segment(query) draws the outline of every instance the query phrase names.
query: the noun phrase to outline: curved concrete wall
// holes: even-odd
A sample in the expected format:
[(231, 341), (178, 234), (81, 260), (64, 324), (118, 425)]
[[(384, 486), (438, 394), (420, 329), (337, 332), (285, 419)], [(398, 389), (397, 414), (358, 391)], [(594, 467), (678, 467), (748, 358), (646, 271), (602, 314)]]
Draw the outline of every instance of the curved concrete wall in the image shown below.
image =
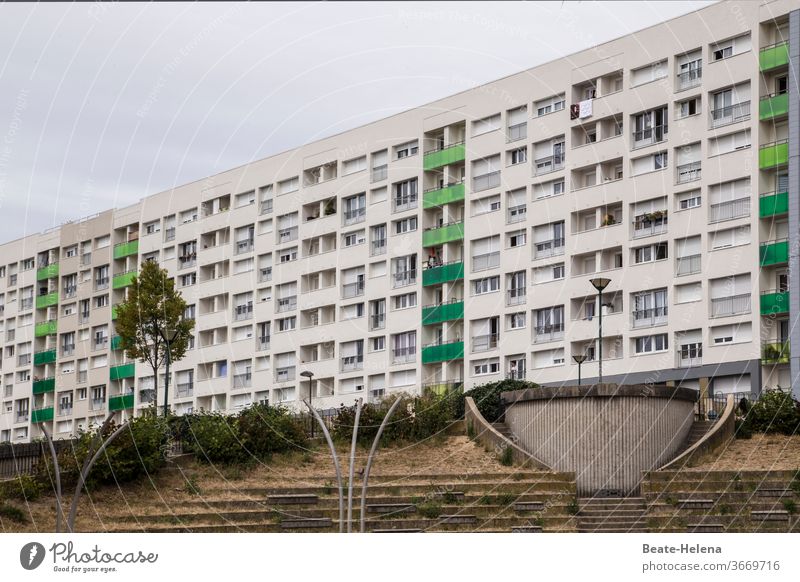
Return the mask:
[(575, 471), (578, 495), (626, 495), (637, 492), (643, 472), (659, 467), (674, 458), (685, 441), (694, 420), (695, 391), (663, 386), (633, 385), (622, 386), (604, 384), (600, 385), (540, 388), (504, 393), (502, 398), (506, 403), (506, 422), (516, 436), (521, 447), (557, 471)]

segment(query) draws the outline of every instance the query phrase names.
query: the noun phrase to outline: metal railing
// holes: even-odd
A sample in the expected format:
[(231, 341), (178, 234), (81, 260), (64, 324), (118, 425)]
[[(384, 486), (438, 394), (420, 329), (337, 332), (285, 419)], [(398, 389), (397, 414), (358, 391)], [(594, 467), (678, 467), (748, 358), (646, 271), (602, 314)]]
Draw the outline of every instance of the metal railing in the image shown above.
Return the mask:
[(386, 253), (387, 247), (387, 241), (386, 237), (381, 239), (375, 240), (371, 242), (371, 256), (381, 255)]
[(77, 285), (72, 285), (70, 286), (64, 287), (63, 292), (64, 299), (65, 298), (71, 298), (75, 296), (77, 292)]
[(58, 410), (58, 416), (68, 416), (72, 414), (73, 406), (71, 403), (68, 405), (59, 405)]
[(386, 318), (385, 313), (379, 313), (377, 314), (372, 314), (370, 317), (370, 330), (384, 329)]
[(253, 251), (254, 247), (254, 239), (246, 239), (248, 240), (237, 241), (236, 244), (235, 254), (237, 255)]
[(73, 354), (75, 350), (75, 345), (76, 344), (72, 343), (70, 344), (66, 344), (62, 345), (61, 350), (61, 355), (64, 356), (69, 356)]
[(710, 110), (710, 119), (711, 127), (715, 128), (745, 120), (750, 119), (750, 100), (715, 109)]
[(527, 206), (524, 204), (522, 204), (507, 208), (507, 223), (510, 224), (519, 222), (524, 221), (527, 217)]
[(501, 170), (496, 171), (473, 177), (473, 191), (478, 192), (499, 186), (501, 182)]
[(554, 256), (563, 255), (565, 251), (565, 239), (563, 238), (556, 238), (535, 243), (535, 258), (545, 258)]
[(416, 269), (410, 269), (412, 270), (400, 271), (396, 272), (392, 274), (393, 278), (393, 288), (408, 286), (416, 283)]
[(536, 159), (534, 162), (534, 175), (537, 176), (563, 169), (565, 161), (565, 156), (563, 153), (542, 158)]
[(297, 305), (297, 295), (282, 298), (278, 298), (276, 306), (276, 312), (280, 313), (296, 309)]
[(416, 347), (405, 347), (403, 348), (398, 348), (392, 349), (392, 363), (397, 364), (401, 364), (411, 362), (416, 360)]
[(650, 327), (662, 324), (667, 322), (668, 308), (667, 306), (659, 306), (661, 307), (648, 308), (640, 310), (635, 310), (632, 312), (633, 320), (633, 327), (635, 328)]
[(499, 251), (472, 256), (472, 271), (475, 272), (490, 269), (499, 266), (500, 262), (500, 254)]
[(273, 212), (273, 199), (265, 200), (260, 202), (260, 212), (259, 210), (260, 215), (268, 214)]
[(175, 397), (181, 398), (182, 397), (189, 397), (193, 396), (194, 382), (184, 382), (182, 383), (176, 383)]
[(363, 355), (355, 355), (353, 356), (345, 356), (341, 358), (341, 371), (343, 372), (363, 369)]
[(557, 341), (563, 339), (564, 335), (564, 322), (541, 326), (536, 326), (534, 329), (534, 342), (539, 343), (551, 341)]
[(296, 371), (296, 366), (290, 366), (288, 367), (284, 367), (276, 368), (276, 381), (280, 382), (291, 381), (295, 379)]
[(25, 366), (30, 365), (32, 358), (31, 354), (29, 353), (27, 354), (22, 354), (18, 355), (18, 366)]
[(256, 339), (257, 350), (262, 351), (270, 349), (270, 336), (263, 336)]
[(702, 343), (696, 342), (698, 343), (682, 344), (677, 351), (678, 355), (678, 363), (679, 367), (689, 367), (702, 365), (702, 352), (703, 348)]
[(701, 254), (694, 255), (683, 257), (678, 257), (676, 260), (676, 276), (682, 276), (697, 273), (701, 271)]
[(751, 294), (741, 294), (739, 295), (711, 299), (711, 317), (721, 317), (739, 314), (751, 313)]
[(297, 240), (298, 236), (298, 226), (293, 226), (291, 227), (283, 228), (278, 230), (278, 236), (279, 244), (281, 244)]
[(238, 305), (234, 307), (234, 321), (240, 321), (252, 318), (253, 308), (253, 303), (248, 303), (243, 305)]
[(189, 268), (195, 266), (196, 262), (196, 255), (197, 254), (193, 253), (189, 255), (178, 256), (178, 269)]
[(472, 352), (482, 352), (491, 350), (497, 348), (499, 341), (499, 333), (497, 334), (490, 334), (475, 336), (472, 337)]
[(175, 239), (176, 230), (175, 227), (169, 227), (165, 229), (164, 239), (166, 243)]
[(399, 212), (412, 209), (417, 208), (418, 204), (418, 197), (416, 193), (403, 196), (394, 196), (392, 199), (392, 212)]
[(507, 291), (506, 305), (509, 306), (518, 305), (526, 302), (526, 287), (518, 287), (520, 288), (511, 289)]
[(632, 149), (636, 149), (662, 142), (665, 140), (668, 133), (668, 124), (664, 124), (632, 132)]
[(91, 252), (87, 252), (82, 254), (80, 262), (82, 266), (86, 266), (91, 264), (92, 258), (92, 254)]
[(259, 282), (268, 282), (272, 280), (272, 267), (264, 267), (259, 269)]
[(25, 310), (34, 308), (33, 307), (34, 301), (32, 297), (25, 297), (27, 298), (22, 298), (20, 301), (20, 310)]
[(643, 220), (634, 222), (634, 229), (633, 238), (639, 238), (667, 232), (668, 228), (668, 220), (666, 216), (664, 216), (657, 220)]
[(106, 349), (108, 345), (108, 338), (107, 336), (100, 339), (94, 339), (93, 344), (92, 350), (95, 351), (99, 350)]
[(677, 183), (682, 184), (701, 179), (701, 162), (699, 161), (689, 163), (680, 165), (676, 167), (677, 175)]
[(252, 375), (249, 371), (248, 373), (236, 374), (233, 377), (233, 389), (252, 387)]
[(108, 288), (110, 280), (110, 277), (100, 277), (102, 278), (95, 279), (95, 290), (103, 290)]
[(388, 164), (383, 164), (372, 168), (371, 177), (371, 182), (376, 182), (381, 181), (386, 179), (388, 175)]
[(347, 299), (359, 296), (364, 294), (365, 287), (365, 283), (362, 281), (352, 283), (344, 284), (342, 286), (342, 298)]
[(749, 216), (751, 209), (751, 199), (747, 197), (737, 199), (723, 202), (711, 205), (709, 209), (709, 222), (714, 223)]
[(701, 84), (702, 80), (702, 67), (698, 67), (695, 69), (691, 69), (683, 73), (679, 73), (677, 76), (679, 90), (683, 90), (691, 88)]

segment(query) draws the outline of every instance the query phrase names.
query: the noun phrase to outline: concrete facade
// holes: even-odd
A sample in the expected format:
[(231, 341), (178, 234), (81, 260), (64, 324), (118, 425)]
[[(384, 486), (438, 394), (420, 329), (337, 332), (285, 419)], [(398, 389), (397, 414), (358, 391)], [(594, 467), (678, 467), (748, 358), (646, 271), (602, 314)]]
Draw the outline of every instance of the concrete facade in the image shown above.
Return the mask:
[[(796, 149), (796, 75), (789, 77), (789, 13), (797, 5), (787, 0), (722, 3), (395, 116), (145, 198), (140, 202), (0, 246), (0, 288), (3, 391), (0, 440), (23, 441), (40, 435), (43, 422), (62, 438), (98, 420), (112, 408), (133, 415), (153, 402), (151, 371), (114, 350), (113, 311), (142, 260), (156, 260), (173, 275), (197, 323), (193, 349), (173, 366), (169, 399), (176, 413), (201, 410), (234, 412), (258, 400), (295, 406), (310, 393), (300, 371), (312, 371), (314, 404), (325, 408), (400, 391), (472, 386), (510, 376), (546, 383), (574, 381), (579, 373), (571, 355), (587, 354), (581, 373), (587, 382), (598, 375), (597, 313), (604, 312), (603, 373), (611, 381), (664, 382), (718, 392), (753, 391), (766, 386), (789, 386), (789, 320), (796, 315), (797, 300), (790, 304), (787, 243), (790, 215), (797, 215), (798, 179), (788, 168), (787, 144)], [(589, 280), (599, 276), (611, 279), (600, 306)]]

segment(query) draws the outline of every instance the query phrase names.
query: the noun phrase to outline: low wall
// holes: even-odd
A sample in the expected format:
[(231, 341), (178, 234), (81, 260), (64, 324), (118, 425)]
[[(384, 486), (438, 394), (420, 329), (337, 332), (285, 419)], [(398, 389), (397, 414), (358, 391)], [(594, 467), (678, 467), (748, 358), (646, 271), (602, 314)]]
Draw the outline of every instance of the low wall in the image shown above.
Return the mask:
[(713, 452), (726, 445), (734, 438), (735, 428), (735, 415), (736, 403), (733, 395), (728, 395), (725, 408), (720, 418), (704, 436), (680, 455), (658, 470), (679, 469), (684, 466), (689, 466), (695, 461), (705, 455)]
[(642, 472), (659, 467), (673, 458), (684, 444), (694, 420), (694, 407), (697, 391), (661, 385), (636, 384), (632, 385), (595, 384), (579, 386), (543, 387), (503, 393), (501, 397), (506, 405), (505, 419), (521, 448), (557, 471), (572, 471), (576, 473), (578, 495), (615, 496), (637, 494)]
[(512, 457), (514, 464), (532, 468), (551, 469), (546, 464), (540, 461), (498, 432), (482, 415), (471, 397), (465, 397), (465, 422), (468, 433), (473, 433), (475, 439), (485, 447), (493, 451), (500, 457), (506, 448), (510, 448), (512, 452)]

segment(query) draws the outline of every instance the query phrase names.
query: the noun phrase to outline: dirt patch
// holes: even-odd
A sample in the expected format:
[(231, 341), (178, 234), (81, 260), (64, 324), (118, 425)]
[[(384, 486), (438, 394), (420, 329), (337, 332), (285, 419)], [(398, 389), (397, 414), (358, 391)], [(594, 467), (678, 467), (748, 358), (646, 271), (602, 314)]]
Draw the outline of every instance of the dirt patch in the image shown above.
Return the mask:
[(684, 469), (690, 471), (730, 471), (749, 470), (756, 471), (779, 470), (795, 470), (800, 468), (800, 435), (790, 436), (763, 434), (754, 434), (751, 439), (734, 439), (725, 449), (704, 457), (691, 468)]

